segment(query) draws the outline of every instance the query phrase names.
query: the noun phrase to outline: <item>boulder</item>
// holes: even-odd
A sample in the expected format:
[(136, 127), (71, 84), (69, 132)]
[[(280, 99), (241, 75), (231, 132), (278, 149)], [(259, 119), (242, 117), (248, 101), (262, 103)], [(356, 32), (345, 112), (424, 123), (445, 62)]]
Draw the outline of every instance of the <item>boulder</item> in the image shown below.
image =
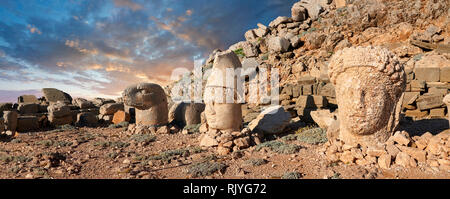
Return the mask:
[(256, 36), (254, 29), (250, 29), (252, 30), (248, 30), (245, 34), (246, 35), (244, 35), (247, 41), (253, 41), (257, 38), (257, 34)]
[(11, 103), (0, 103), (0, 113), (2, 113), (4, 111), (11, 111), (13, 108), (13, 104)]
[(399, 146), (398, 148), (403, 152), (404, 152), (419, 162), (425, 163), (426, 161), (426, 151), (416, 148), (404, 146)]
[(277, 17), (274, 21), (273, 19), (272, 23), (271, 21), (269, 25), (270, 28), (274, 28), (281, 24), (282, 24), (286, 23), (290, 21), (290, 18), (288, 17), (282, 16)]
[(120, 103), (108, 103), (110, 104), (105, 104), (100, 107), (99, 112), (100, 114), (105, 115), (115, 115), (113, 114), (120, 110), (123, 111), (124, 109), (124, 104)]
[(334, 86), (330, 83), (328, 83), (322, 86), (319, 86), (318, 90), (318, 94), (322, 96), (335, 98), (336, 96), (335, 90)]
[(325, 34), (314, 32), (311, 33), (306, 35), (305, 42), (304, 46), (309, 50), (319, 49), (325, 41), (327, 37)]
[(209, 147), (218, 146), (218, 144), (219, 144), (217, 140), (206, 134), (205, 134), (200, 137), (200, 146)]
[(407, 153), (403, 152), (399, 152), (396, 157), (395, 162), (396, 164), (404, 167), (407, 168), (411, 167), (413, 164), (417, 164), (414, 162), (415, 163), (411, 163), (415, 160), (411, 158)]
[(300, 39), (298, 35), (290, 33), (287, 33), (285, 36), (286, 39), (289, 40), (291, 46), (295, 48), (299, 46), (298, 45), (300, 44)]
[(416, 67), (414, 70), (415, 76), (417, 80), (420, 80), (428, 82), (438, 82), (440, 78), (440, 69), (438, 68), (425, 67), (421, 68), (420, 67)]
[(42, 91), (46, 100), (46, 101), (51, 102), (63, 101), (64, 102), (72, 102), (72, 97), (68, 94), (64, 92), (54, 88), (43, 88)]
[(443, 118), (445, 115), (445, 108), (434, 108), (436, 109), (431, 109), (429, 114), (430, 118)]
[(35, 97), (37, 96), (31, 95), (21, 95), (23, 96), (19, 96), (18, 99), (18, 103), (37, 103), (39, 102), (37, 98)]
[(185, 103), (181, 102), (183, 103), (177, 103), (172, 106), (169, 112), (169, 121), (174, 122), (183, 126), (195, 124), (200, 124), (201, 122), (201, 114), (205, 109), (205, 104), (201, 103)]
[(256, 119), (250, 122), (248, 126), (251, 131), (261, 132), (265, 134), (276, 134), (281, 133), (284, 129), (289, 123), (291, 116), (289, 112), (285, 111), (283, 107), (281, 106), (272, 106), (267, 108), (262, 112), (260, 113)]
[(72, 111), (68, 105), (61, 101), (58, 101), (58, 102), (50, 104), (47, 109), (48, 111), (48, 119), (51, 125), (59, 125), (70, 124), (74, 121), (74, 117), (72, 113)]
[(113, 118), (112, 123), (117, 124), (124, 122), (129, 122), (131, 118), (129, 113), (120, 110), (120, 111), (115, 112)]
[(92, 102), (96, 107), (100, 107), (105, 104), (111, 103), (115, 103), (116, 102), (112, 99), (98, 98), (94, 98), (92, 101)]
[(81, 109), (86, 109), (93, 108), (95, 107), (94, 103), (85, 99), (81, 98), (75, 98), (74, 100), (73, 98), (72, 104), (80, 108)]
[(331, 124), (337, 120), (337, 115), (335, 112), (331, 113), (330, 110), (327, 109), (323, 110), (311, 111), (310, 114), (312, 118), (317, 125), (322, 128), (328, 129), (328, 128)]
[(336, 8), (341, 8), (346, 6), (346, 0), (335, 0)]
[(259, 23), (257, 24), (258, 28), (254, 30), (254, 34), (255, 33), (257, 37), (263, 37), (267, 35), (269, 31), (269, 29), (264, 25)]
[(73, 116), (70, 114), (65, 116), (59, 117), (53, 116), (55, 115), (50, 114), (48, 117), (48, 121), (49, 121), (51, 125), (56, 126), (70, 124), (74, 123), (73, 122)]
[(230, 46), (229, 50), (234, 51), (238, 51), (236, 50), (242, 49), (242, 51), (246, 58), (247, 57), (257, 57), (258, 55), (258, 51), (255, 45), (251, 44), (253, 43), (249, 41), (242, 41)]
[(5, 126), (5, 130), (15, 132), (17, 127), (17, 123), (18, 113), (15, 111), (5, 111), (4, 110), (3, 115)]
[(440, 82), (450, 82), (450, 66), (443, 66), (445, 67), (441, 67), (440, 70), (440, 79), (439, 77)]
[(302, 6), (301, 2), (298, 2), (294, 4), (291, 9), (291, 13), (293, 21), (300, 22), (302, 22), (307, 19), (307, 10)]
[(76, 123), (74, 123), (78, 126), (85, 127), (94, 127), (98, 125), (98, 119), (96, 115), (96, 114), (89, 112), (82, 112), (84, 113), (79, 113), (77, 114)]
[(320, 1), (316, 0), (303, 0), (299, 2), (297, 4), (297, 7), (303, 7), (307, 10), (308, 16), (312, 19), (310, 20), (314, 20), (318, 19), (320, 12), (321, 14), (324, 10), (322, 6)]
[(102, 120), (103, 120), (104, 123), (108, 124), (112, 123), (113, 117), (113, 115), (98, 115), (102, 117), (98, 117)]
[(40, 108), (40, 105), (35, 103), (19, 103), (19, 104), (18, 108), (17, 108), (20, 114), (31, 114), (38, 113)]
[(290, 43), (286, 38), (282, 37), (271, 37), (268, 42), (269, 50), (270, 52), (275, 53), (281, 53), (285, 52), (289, 49)]
[(428, 95), (423, 95), (419, 97), (418, 98), (416, 101), (417, 106), (421, 111), (426, 110), (434, 108), (438, 108), (444, 105), (443, 100), (443, 96), (439, 94), (426, 94)]
[(381, 155), (378, 159), (378, 164), (380, 168), (385, 169), (389, 169), (390, 167), (392, 158), (391, 155), (387, 154), (383, 154), (385, 155)]
[(397, 131), (390, 139), (400, 145), (406, 146), (410, 143), (410, 139), (407, 133), (399, 131)]
[(39, 118), (36, 116), (21, 116), (17, 118), (17, 131), (20, 132), (30, 132), (38, 130), (40, 126), (39, 125)]
[(404, 95), (402, 104), (405, 108), (406, 106), (407, 105), (412, 105), (420, 95), (420, 92), (404, 92)]
[(70, 115), (71, 113), (70, 107), (64, 103), (60, 102), (56, 102), (58, 103), (53, 103), (47, 107), (48, 113), (54, 117), (64, 117)]

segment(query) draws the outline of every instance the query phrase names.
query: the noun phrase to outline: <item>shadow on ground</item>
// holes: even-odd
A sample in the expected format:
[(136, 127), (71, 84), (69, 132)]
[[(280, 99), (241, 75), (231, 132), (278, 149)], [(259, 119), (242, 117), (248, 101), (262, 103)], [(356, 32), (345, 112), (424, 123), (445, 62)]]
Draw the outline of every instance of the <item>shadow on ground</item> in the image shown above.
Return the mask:
[(421, 119), (423, 120), (410, 121), (412, 120), (406, 121), (402, 121), (400, 124), (399, 130), (404, 130), (408, 132), (411, 136), (419, 136), (427, 132), (429, 132), (434, 135), (438, 134), (443, 131), (449, 129), (449, 121), (445, 119)]

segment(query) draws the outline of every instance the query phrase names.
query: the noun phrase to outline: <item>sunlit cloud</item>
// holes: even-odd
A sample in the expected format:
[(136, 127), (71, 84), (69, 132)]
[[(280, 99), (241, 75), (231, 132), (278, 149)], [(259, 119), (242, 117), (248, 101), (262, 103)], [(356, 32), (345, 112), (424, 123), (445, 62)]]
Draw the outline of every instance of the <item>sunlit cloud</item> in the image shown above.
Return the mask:
[(186, 10), (186, 14), (187, 16), (191, 16), (193, 12), (192, 10)]
[(27, 27), (32, 34), (36, 33), (40, 35), (41, 34), (43, 33), (38, 29), (38, 28), (33, 25), (28, 24)]
[(114, 0), (114, 4), (119, 7), (125, 7), (129, 8), (134, 11), (141, 10), (142, 8), (142, 6), (140, 4), (136, 3), (131, 0)]
[[(207, 58), (212, 50), (216, 48), (224, 49), (232, 44), (243, 40), (245, 31), (256, 26), (258, 22), (267, 24), (276, 17), (290, 12), (290, 7), (295, 1), (291, 0), (278, 4), (271, 4), (272, 0), (250, 0), (204, 1), (196, 0), (184, 1), (174, 0), (154, 1), (132, 0), (104, 0), (92, 1), (88, 0), (66, 1), (29, 1), (25, 3), (13, 0), (3, 0), (11, 6), (7, 9), (14, 11), (0, 13), (0, 85), (0, 90), (14, 89), (20, 91), (39, 90), (44, 87), (54, 87), (65, 91), (74, 96), (90, 98), (103, 96), (116, 97), (128, 86), (140, 82), (152, 82), (164, 85), (170, 83), (171, 72), (177, 68), (193, 69), (194, 58)], [(15, 95), (12, 99), (18, 99)]]

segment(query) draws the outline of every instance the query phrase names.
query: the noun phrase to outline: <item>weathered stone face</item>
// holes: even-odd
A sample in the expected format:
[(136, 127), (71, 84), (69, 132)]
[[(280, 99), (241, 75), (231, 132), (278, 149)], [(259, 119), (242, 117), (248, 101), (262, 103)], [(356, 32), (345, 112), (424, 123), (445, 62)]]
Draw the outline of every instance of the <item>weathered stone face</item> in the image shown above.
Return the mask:
[(399, 100), (405, 88), (405, 74), (403, 68), (399, 63), (395, 56), (387, 50), (375, 47), (359, 47), (355, 48), (348, 48), (337, 52), (330, 62), (329, 69), (330, 78), (336, 89), (336, 93), (337, 103), (339, 107), (340, 133), (340, 137), (344, 142), (352, 144), (371, 145), (386, 141), (395, 129), (398, 123), (399, 111), (400, 111)]
[(207, 122), (210, 128), (221, 130), (240, 130), (242, 126), (242, 115), (241, 104), (221, 103), (214, 104), (207, 104), (205, 108), (205, 114)]
[[(225, 78), (223, 78), (223, 74), (226, 74), (226, 70), (233, 69), (242, 68), (241, 62), (234, 52), (230, 51), (222, 52), (216, 54), (213, 66), (213, 71), (207, 81), (204, 95), (206, 104), (205, 111), (205, 115), (208, 126), (212, 129), (223, 130), (240, 130), (242, 126), (242, 115), (241, 104), (236, 103), (236, 98), (234, 98), (237, 94), (236, 89), (237, 87), (236, 76), (230, 77), (233, 85), (229, 85), (230, 82)], [(218, 100), (218, 97), (223, 100)]]
[[(341, 121), (346, 126), (354, 130), (354, 133), (361, 135), (368, 135), (387, 125), (388, 119), (395, 104), (390, 99), (389, 95), (384, 87), (388, 80), (387, 78), (382, 78), (383, 74), (377, 71), (375, 71), (370, 67), (359, 67), (350, 69), (338, 77), (337, 82), (337, 100), (340, 110), (344, 110), (340, 115)], [(372, 73), (380, 73), (380, 78), (372, 79), (360, 74), (369, 74)], [(378, 82), (379, 79), (385, 81)], [(371, 90), (376, 91), (378, 92), (371, 92)]]
[(131, 86), (124, 90), (122, 97), (125, 105), (135, 107), (135, 116), (137, 124), (146, 125), (166, 125), (168, 122), (168, 104), (166, 95), (162, 87), (156, 84), (150, 83), (142, 83), (135, 85)]

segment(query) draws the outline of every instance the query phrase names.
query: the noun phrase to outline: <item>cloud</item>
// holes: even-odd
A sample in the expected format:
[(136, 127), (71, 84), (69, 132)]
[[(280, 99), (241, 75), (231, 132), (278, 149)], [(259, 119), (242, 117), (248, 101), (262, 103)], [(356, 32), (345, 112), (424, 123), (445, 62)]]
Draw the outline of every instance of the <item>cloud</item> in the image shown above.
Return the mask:
[(114, 4), (119, 7), (126, 7), (134, 11), (141, 10), (142, 8), (142, 6), (140, 4), (136, 3), (131, 0), (114, 0)]
[[(0, 23), (0, 41), (5, 41), (5, 45), (0, 44), (0, 88), (5, 90), (14, 83), (18, 90), (30, 90), (51, 86), (63, 89), (70, 94), (91, 96), (116, 96), (129, 85), (140, 82), (151, 82), (167, 84), (172, 71), (176, 68), (193, 68), (194, 57), (207, 57), (212, 50), (218, 48), (225, 49), (232, 44), (244, 39), (245, 30), (256, 27), (258, 21), (267, 24), (279, 15), (288, 15), (293, 1), (253, 0), (240, 1), (236, 0), (211, 1), (203, 0), (182, 1), (176, 0), (152, 1), (128, 0), (105, 0), (91, 1), (87, 0), (52, 2), (47, 4), (26, 1), (26, 3), (6, 0), (9, 12), (0, 13), (0, 17), (4, 16)], [(44, 15), (42, 9), (47, 11)]]
[(32, 34), (36, 33), (40, 35), (41, 34), (43, 33), (37, 28), (33, 25), (27, 25), (27, 27)]

